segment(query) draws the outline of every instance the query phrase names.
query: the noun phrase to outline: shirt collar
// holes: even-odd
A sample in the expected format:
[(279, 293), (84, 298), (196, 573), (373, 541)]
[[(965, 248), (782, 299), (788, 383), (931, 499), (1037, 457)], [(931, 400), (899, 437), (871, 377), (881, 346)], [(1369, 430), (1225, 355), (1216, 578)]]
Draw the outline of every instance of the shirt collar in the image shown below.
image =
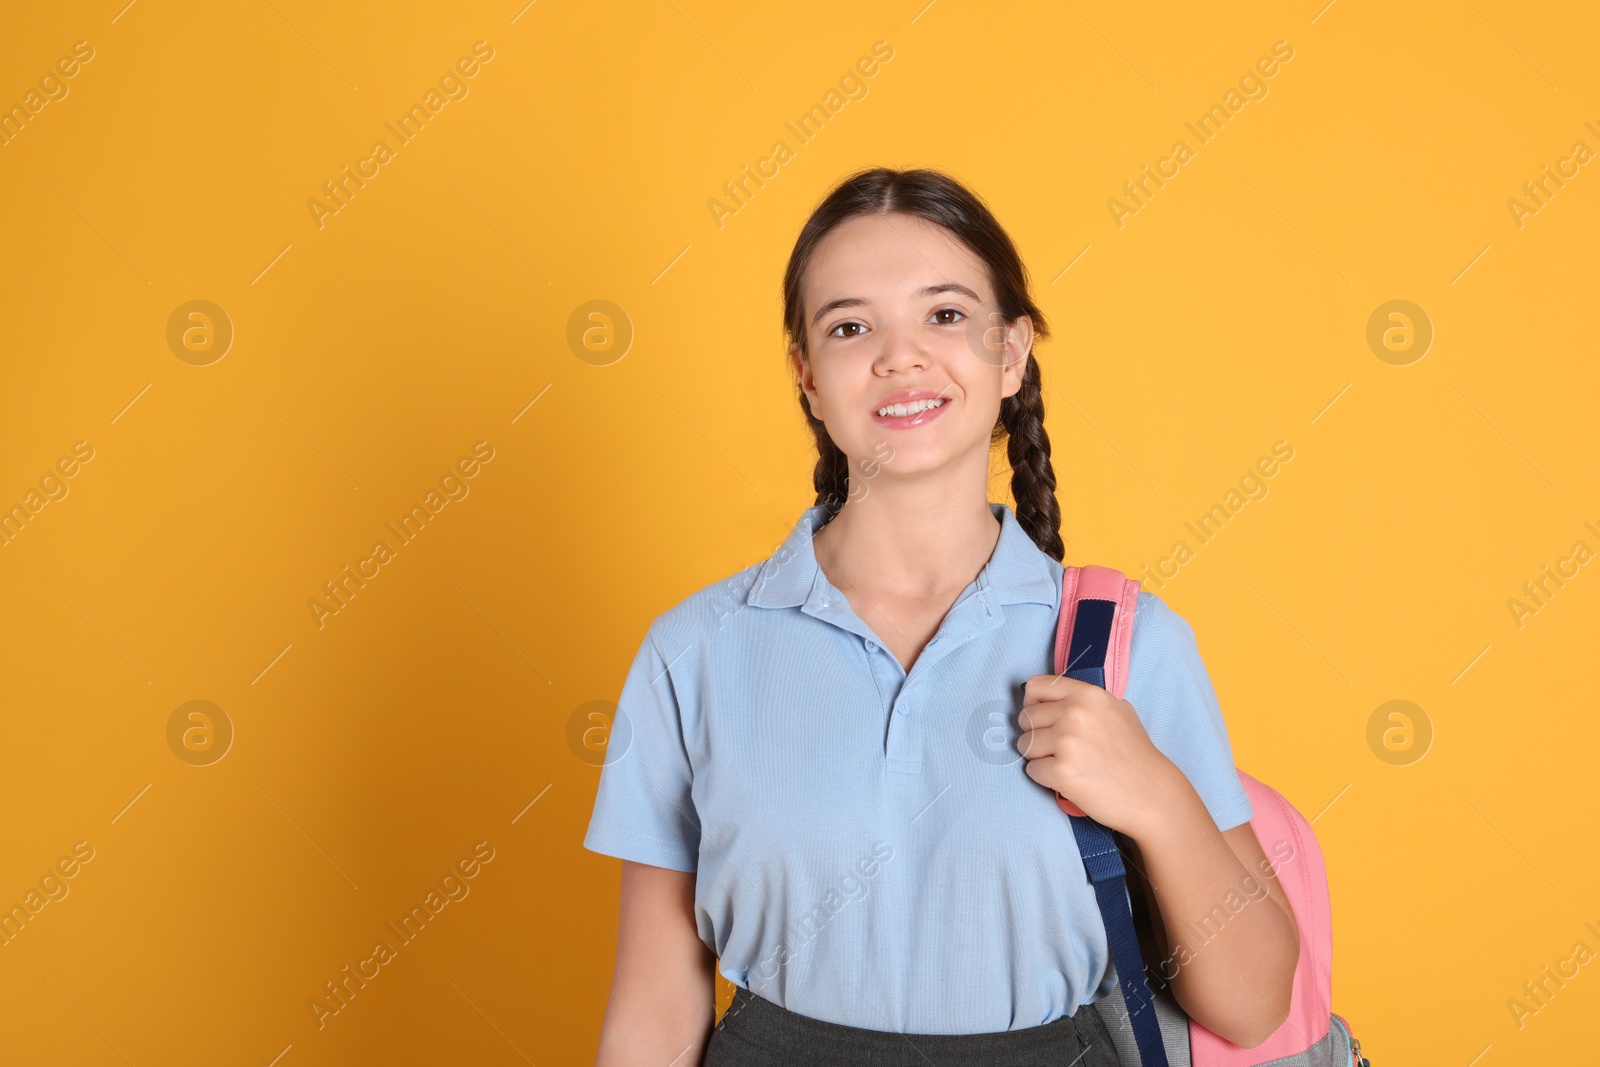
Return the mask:
[[(1027, 602), (1058, 606), (1061, 590), (1060, 564), (1040, 550), (1021, 526), (1009, 504), (990, 502), (989, 507), (1002, 526), (994, 552), (976, 579), (977, 593), (1002, 605)], [(805, 509), (781, 546), (762, 566), (747, 597), (748, 605), (760, 607), (790, 607), (803, 605), (826, 580), (815, 558), (812, 536), (825, 520), (827, 510), (820, 504)]]

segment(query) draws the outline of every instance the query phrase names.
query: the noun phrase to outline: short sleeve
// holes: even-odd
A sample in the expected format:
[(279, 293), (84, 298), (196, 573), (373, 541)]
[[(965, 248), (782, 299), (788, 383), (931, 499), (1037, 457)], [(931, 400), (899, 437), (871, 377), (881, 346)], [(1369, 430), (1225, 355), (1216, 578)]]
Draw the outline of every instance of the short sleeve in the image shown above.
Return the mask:
[(1251, 801), (1237, 773), (1225, 722), (1211, 680), (1200, 656), (1193, 629), (1156, 594), (1143, 590), (1139, 591), (1130, 649), (1129, 682), (1123, 697), (1133, 705), (1155, 746), (1183, 772), (1206, 806), (1221, 831), (1248, 822), (1253, 816)]
[(682, 721), (668, 665), (657, 645), (653, 626), (635, 657), (624, 684), (613, 723), (584, 847), (594, 852), (689, 873), (697, 869), (700, 830), (691, 792), (693, 774), (684, 740)]

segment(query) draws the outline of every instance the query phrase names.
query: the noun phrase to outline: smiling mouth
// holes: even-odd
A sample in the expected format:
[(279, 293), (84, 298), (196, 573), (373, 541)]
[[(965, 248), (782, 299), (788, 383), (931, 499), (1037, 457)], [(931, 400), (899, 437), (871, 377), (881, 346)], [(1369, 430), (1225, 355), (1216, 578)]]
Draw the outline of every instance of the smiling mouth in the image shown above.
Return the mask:
[(877, 414), (881, 417), (903, 417), (916, 414), (942, 406), (949, 401), (941, 398), (930, 398), (901, 403), (887, 405), (878, 409)]

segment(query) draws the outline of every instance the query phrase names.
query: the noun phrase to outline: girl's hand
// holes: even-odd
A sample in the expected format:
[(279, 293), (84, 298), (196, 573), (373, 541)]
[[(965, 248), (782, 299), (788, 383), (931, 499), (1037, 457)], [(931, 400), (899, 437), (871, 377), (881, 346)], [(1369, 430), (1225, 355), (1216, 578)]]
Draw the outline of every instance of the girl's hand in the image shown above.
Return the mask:
[(1026, 682), (1017, 749), (1026, 758), (1025, 773), (1036, 782), (1055, 791), (1102, 824), (1138, 840), (1149, 819), (1162, 810), (1162, 798), (1174, 784), (1174, 775), (1188, 784), (1181, 771), (1152, 743), (1132, 705), (1093, 683), (1056, 675), (1035, 675)]

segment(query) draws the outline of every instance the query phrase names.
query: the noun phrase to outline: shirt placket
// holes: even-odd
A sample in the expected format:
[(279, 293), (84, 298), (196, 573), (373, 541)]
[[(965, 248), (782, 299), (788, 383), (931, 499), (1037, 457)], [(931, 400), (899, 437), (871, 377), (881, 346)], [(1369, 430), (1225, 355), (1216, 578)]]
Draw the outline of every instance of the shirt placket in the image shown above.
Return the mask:
[(940, 661), (971, 638), (1003, 624), (1002, 610), (981, 578), (958, 599), (907, 674), (893, 654), (879, 643), (875, 632), (855, 614), (847, 599), (829, 584), (819, 569), (803, 611), (849, 632), (861, 641), (879, 698), (887, 700), (884, 758), (886, 770), (894, 774), (921, 775), (923, 764), (923, 737), (917, 707), (930, 699), (937, 681), (933, 672)]

